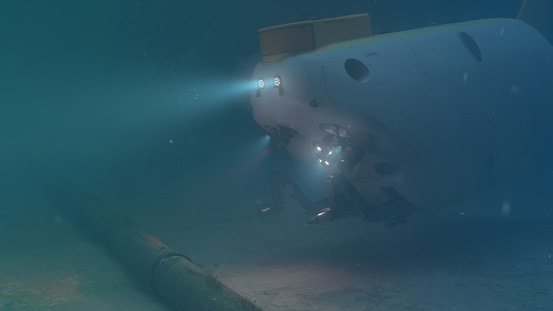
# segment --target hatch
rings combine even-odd
[[[275,62],[291,56],[311,51],[332,43],[367,37],[372,35],[369,15],[365,13],[333,18],[297,22],[265,28],[258,30],[262,57],[265,63]]]

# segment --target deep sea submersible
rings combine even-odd
[[[273,201],[258,212],[263,215],[275,213],[282,209],[281,185],[314,217],[306,223],[328,222],[344,216],[355,216],[390,227],[402,222],[417,208],[443,208],[501,181],[521,173],[548,147],[552,131],[553,83],[553,48],[547,40],[552,0],[525,0],[516,19],[488,19],[437,26],[386,34],[372,35],[369,14],[303,21],[258,30],[262,59],[252,74],[257,85],[250,95],[250,105],[254,120],[271,136],[271,149],[283,148],[302,161],[324,171],[328,199],[318,203],[311,202],[285,172],[279,171],[270,176]]]

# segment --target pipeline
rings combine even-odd
[[[144,232],[137,224],[110,208],[99,199],[91,196],[76,185],[65,185],[60,192],[60,200],[63,209],[79,222],[93,236],[101,240],[113,254],[141,279],[148,283],[155,292],[179,310],[242,311],[262,311],[261,309],[220,282],[212,275],[199,268],[185,255],[170,248],[166,245]]]

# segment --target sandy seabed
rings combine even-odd
[[[253,301],[265,311],[288,310],[352,311],[383,310],[553,310],[553,222],[548,215],[537,211],[506,213],[500,206],[482,207],[495,201],[490,198],[499,192],[492,191],[441,212],[417,212],[405,224],[388,230],[356,219],[342,219],[330,224],[303,226],[307,218],[295,202],[287,202],[287,207],[280,215],[264,218],[249,216],[256,203],[255,196],[246,195],[237,200],[237,213],[223,213],[232,197],[204,201],[195,208],[183,209],[179,200],[158,205],[155,209],[147,208],[152,202],[138,201],[124,203],[126,198],[116,198],[111,206],[123,206],[120,210],[165,244],[188,255],[203,269],[214,274],[226,285]],[[77,227],[58,214],[54,206],[46,206],[9,221],[5,217],[0,228],[4,233],[0,240],[0,310],[172,310],[139,282],[100,245],[91,242]]]

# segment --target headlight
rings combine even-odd
[[[274,88],[278,88],[279,92],[279,94],[281,97],[284,93],[284,90],[282,84],[282,80],[280,76],[276,75],[273,79],[273,86]]]
[[[275,76],[273,79],[273,87],[276,88],[280,87],[281,85],[281,78],[279,76]]]
[[[282,81],[280,76],[277,75],[273,77],[273,88],[277,88],[279,92],[280,97],[284,94],[284,90],[282,85]],[[260,99],[261,94],[261,90],[264,90],[266,86],[264,79],[261,76],[257,81],[256,97]]]

